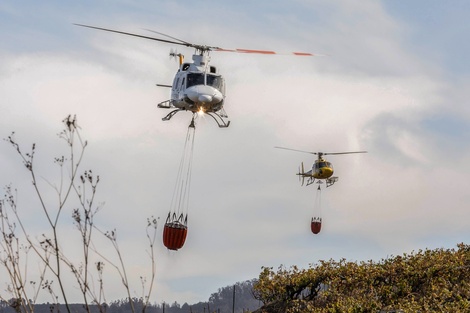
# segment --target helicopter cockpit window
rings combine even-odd
[[[212,75],[207,75],[206,78],[207,85],[210,86],[214,87],[219,90],[222,90],[222,86],[223,82],[221,77],[220,76]]]
[[[190,87],[196,85],[203,85],[204,83],[204,74],[200,73],[189,73],[187,76],[187,87]]]

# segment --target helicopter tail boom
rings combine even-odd
[[[295,175],[298,175],[299,177],[299,181],[301,182],[301,186],[304,186],[305,182],[305,179],[307,179],[306,187],[307,186],[308,186],[313,183],[314,183],[316,179],[315,178],[312,173],[312,170],[310,170],[306,172],[304,170],[304,165],[302,161],[301,164],[299,168],[299,172]]]

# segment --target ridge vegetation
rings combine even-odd
[[[303,270],[295,266],[288,269],[282,266],[276,271],[267,267],[263,268],[258,281],[254,288],[254,296],[265,304],[256,313],[295,312],[398,312],[446,312],[470,312],[470,246],[462,243],[454,249],[421,250],[408,254],[386,258],[380,261],[352,262],[342,259],[338,261],[322,261]]]

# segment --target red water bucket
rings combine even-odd
[[[183,247],[186,239],[187,233],[187,226],[181,224],[176,222],[172,222],[170,223],[166,223],[164,227],[163,236],[163,242],[165,246],[170,250],[177,250]]]
[[[321,218],[312,218],[311,225],[311,229],[312,233],[317,234],[321,231],[321,222],[322,224]]]

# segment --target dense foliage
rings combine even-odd
[[[387,312],[397,310],[405,312],[470,312],[470,245],[459,244],[456,249],[421,250],[410,254],[383,259],[378,262],[349,262],[343,259],[339,261],[321,261],[305,270],[294,267],[287,269],[281,266],[276,272],[271,268],[263,268],[258,282],[254,287],[254,296],[265,304],[258,312]]]

